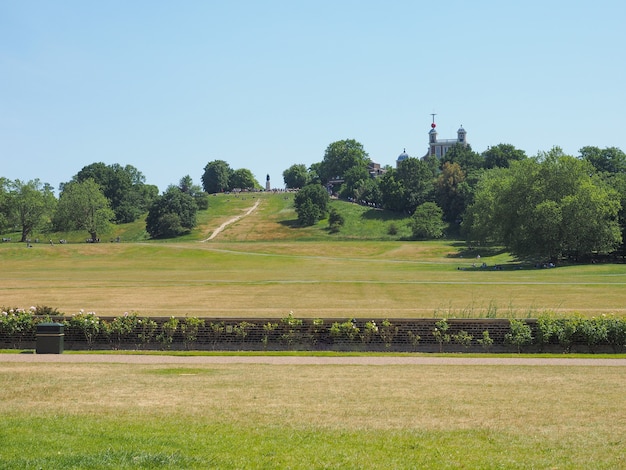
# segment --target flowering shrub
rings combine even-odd
[[[312,320],[312,324],[309,333],[309,341],[311,345],[316,345],[319,340],[325,331],[324,326],[324,320],[320,318],[316,318]]]
[[[130,314],[126,311],[123,316],[117,317],[109,323],[102,321],[102,330],[105,332],[112,342],[113,348],[118,350],[121,346],[122,340],[130,336],[131,333],[136,329],[138,322],[138,317],[136,313]]]
[[[94,340],[102,328],[102,323],[98,316],[96,316],[95,312],[89,312],[85,313],[82,309],[78,313],[73,315],[63,323],[70,329],[73,329],[79,332],[85,339],[87,343],[88,349],[92,349]]]
[[[378,335],[379,329],[375,322],[376,321],[371,320],[366,322],[363,328],[361,335],[361,339],[363,343],[367,343],[371,342],[374,337]]]
[[[382,323],[380,331],[380,335],[384,343],[386,348],[389,349],[394,339],[397,334],[399,329],[395,326],[386,318]]]
[[[446,319],[442,319],[435,323],[435,327],[432,333],[435,339],[439,345],[439,351],[443,353],[443,343],[449,343],[452,337],[447,332],[449,328],[449,325]]]
[[[136,344],[138,350],[140,347],[148,345],[153,339],[158,325],[155,321],[149,318],[139,318],[137,321],[137,327],[138,331],[137,336],[138,341],[137,346]]]
[[[282,341],[289,347],[298,342],[302,340],[302,331],[303,320],[295,318],[294,319],[293,312],[289,312],[288,316],[281,319],[281,324],[283,328],[283,333],[281,336]]]
[[[356,325],[356,321],[357,320],[353,319],[342,323],[334,322],[331,326],[329,332],[331,336],[334,340],[339,342],[342,341],[353,342],[359,338],[360,330]]]
[[[11,308],[6,310],[3,309],[0,315],[0,333],[12,338],[14,342],[14,347],[20,348],[24,336],[32,332],[34,327],[34,322],[32,312],[32,310],[28,311],[18,308],[15,309]],[[35,307],[31,307],[33,310]]]
[[[406,321],[401,320],[395,325],[388,320],[356,320],[338,321],[328,325],[321,319],[304,320],[295,318],[292,312],[282,319],[257,325],[246,321],[227,320],[210,322],[205,328],[205,319],[195,317],[162,319],[162,325],[149,318],[139,318],[135,312],[109,319],[101,319],[93,312],[81,312],[62,319],[66,328],[65,333],[71,344],[85,344],[89,349],[108,340],[113,349],[127,348],[132,345],[139,349],[153,342],[159,342],[164,349],[177,348],[193,349],[198,342],[201,348],[225,346],[230,349],[237,340],[242,349],[276,348],[291,349],[301,346],[324,349],[330,347],[329,341],[337,345],[362,343],[365,350],[373,344],[401,350],[417,350],[422,341],[429,345],[438,344],[441,353],[446,343],[453,342],[467,349],[472,347],[488,350],[495,344],[509,344],[519,352],[525,345],[533,345],[535,350],[542,350],[546,346],[561,346],[565,352],[586,347],[592,352],[612,348],[615,353],[623,351],[626,346],[626,317],[603,315],[591,318],[578,315],[561,317],[545,312],[535,320],[488,320],[481,339],[480,319],[475,326],[464,321],[441,319],[437,321],[427,319]],[[56,309],[32,306],[28,309],[12,308],[0,308],[0,343],[18,348],[23,344],[32,344],[36,338],[35,328],[38,323],[59,319],[50,316]],[[424,341],[418,333],[429,329],[433,334]]]
[[[172,316],[165,322],[161,326],[161,332],[157,335],[157,339],[162,345],[164,349],[170,349],[173,342],[174,335],[178,327],[179,321],[178,319]]]
[[[199,329],[205,325],[205,321],[196,317],[186,317],[181,325],[180,329],[183,336],[183,343],[186,349],[191,349],[191,346],[196,343],[198,337]]]

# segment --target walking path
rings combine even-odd
[[[586,358],[574,358],[484,357],[465,357],[391,356],[337,356],[329,357],[307,356],[235,356],[231,355],[215,356],[181,356],[146,354],[72,354],[0,354],[0,363],[115,363],[138,364],[181,364],[196,365],[219,364],[258,364],[291,365],[418,365],[511,366],[614,366],[626,367],[626,359]]]
[[[252,213],[255,209],[256,210],[261,201],[258,198],[254,205],[249,208],[244,214],[240,215],[226,221],[220,226],[207,238],[201,241],[204,242],[209,241],[213,239],[229,225]]]

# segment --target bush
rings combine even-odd
[[[579,323],[578,328],[579,326],[580,335],[582,339],[588,347],[591,353],[595,353],[598,344],[606,343],[608,336],[608,331],[607,324],[600,318],[594,318],[588,319],[582,319]]]
[[[550,344],[551,341],[557,338],[559,327],[558,322],[551,316],[547,314],[542,314],[537,321],[537,337],[536,339],[541,351],[543,351],[545,345]]]
[[[289,312],[288,316],[281,319],[281,323],[283,330],[283,332],[281,336],[281,340],[290,348],[295,343],[301,342],[302,338],[302,332],[303,320],[295,318],[294,319],[293,312]]]
[[[330,198],[326,189],[320,184],[309,184],[298,191],[294,198],[294,204],[299,223],[304,226],[308,226],[313,225],[320,220],[326,217],[328,213],[328,209],[330,202]]]
[[[366,322],[362,330],[361,339],[364,344],[370,343],[375,336],[379,333],[379,329],[375,321],[371,320]]]
[[[161,325],[161,332],[157,335],[157,339],[162,345],[163,349],[167,349],[171,348],[173,341],[174,336],[178,328],[179,322],[178,318],[171,317]]]
[[[154,338],[156,330],[158,326],[156,322],[149,318],[141,318],[137,320],[137,327],[138,331],[137,336],[138,343],[136,345],[137,349],[147,346],[152,340]]]
[[[189,350],[193,344],[195,344],[198,338],[199,329],[205,325],[205,320],[194,317],[186,317],[180,327],[181,332],[183,337],[183,342],[185,349]]]
[[[530,326],[525,322],[520,320],[512,319],[510,321],[510,332],[505,335],[505,343],[515,345],[517,348],[518,353],[521,353],[522,346],[532,343],[532,334]]]
[[[394,326],[387,318],[381,323],[380,334],[386,348],[389,349],[392,344],[394,339],[398,332],[398,327]]]
[[[341,227],[344,225],[345,221],[344,217],[333,207],[330,212],[329,219],[328,218],[329,225],[329,229],[331,233],[338,233]]]
[[[32,310],[27,311],[19,308],[15,309],[11,308],[6,310],[3,309],[0,315],[0,334],[5,335],[13,340],[14,346],[19,349],[23,339],[26,335],[33,332],[35,322],[33,317]]]
[[[74,330],[85,338],[88,348],[92,350],[94,341],[98,334],[102,328],[102,323],[98,316],[93,312],[88,312],[86,313],[81,309],[79,313],[74,315],[64,322],[65,326],[70,330]]]
[[[353,342],[360,337],[360,329],[356,325],[356,320],[353,319],[342,323],[336,322],[332,324],[329,330],[330,335],[335,342]]]
[[[102,322],[102,330],[105,330],[108,334],[111,341],[114,349],[119,349],[123,340],[130,337],[130,334],[136,330],[138,319],[137,314],[131,314],[125,313],[123,316],[117,317],[109,323]]]
[[[435,323],[435,327],[432,333],[435,339],[439,345],[439,349],[440,353],[443,352],[443,347],[444,343],[449,343],[451,339],[451,335],[446,332],[449,330],[449,325],[446,319],[442,319]]]
[[[626,346],[626,318],[616,318],[614,315],[602,316],[607,329],[607,342],[612,348],[615,353],[621,352]]]
[[[233,327],[233,331],[241,343],[245,342],[247,337],[249,334],[249,330],[256,326],[254,324],[246,321],[242,321]]]
[[[457,333],[452,335],[452,339],[455,343],[460,345],[467,349],[468,348],[470,347],[473,339],[473,336],[469,334],[465,331],[461,330]]]
[[[414,238],[419,239],[431,239],[442,238],[446,225],[443,221],[443,213],[437,204],[430,202],[426,202],[416,208],[409,224]]]
[[[482,334],[482,338],[477,340],[477,343],[486,351],[488,351],[492,346],[494,342],[492,338],[491,338],[488,330],[484,330]]]

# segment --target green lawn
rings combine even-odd
[[[607,313],[623,314],[626,310],[626,264],[603,264],[560,267],[556,269],[534,269],[516,264],[508,254],[496,249],[485,248],[470,250],[461,242],[452,240],[421,242],[404,240],[401,231],[394,238],[388,234],[388,225],[405,223],[391,214],[339,201],[332,203],[346,213],[346,227],[338,234],[329,234],[326,222],[307,228],[297,228],[290,194],[236,196],[230,195],[211,196],[210,210],[200,213],[198,229],[184,238],[172,240],[149,241],[140,232],[138,222],[118,231],[123,243],[101,243],[35,244],[30,248],[18,243],[0,244],[0,306],[27,308],[32,305],[45,305],[70,315],[82,309],[104,316],[134,311],[141,315],[164,315],[282,317],[292,311],[296,317],[426,317],[535,316],[545,310],[592,315]],[[205,241],[221,223],[243,214],[260,199],[258,209],[228,226],[213,240]],[[473,268],[486,262],[488,269]],[[493,270],[497,264],[504,270]],[[126,242],[134,236],[138,241]]]
[[[0,468],[103,468],[295,468],[468,468],[609,469],[624,468],[625,413],[622,367],[535,366],[427,366],[213,365],[52,364],[0,363],[0,433],[3,441],[0,453]]]

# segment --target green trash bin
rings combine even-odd
[[[64,325],[60,323],[41,323],[36,326],[36,354],[59,354],[63,353],[64,343]]]

